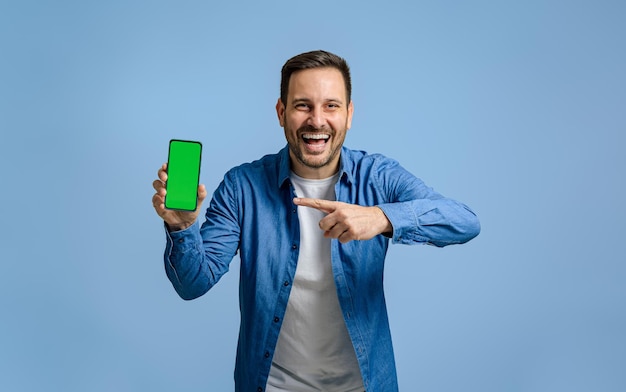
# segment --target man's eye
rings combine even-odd
[[[300,110],[307,110],[309,109],[309,105],[308,105],[304,103],[298,103],[300,104],[296,104],[295,107]]]

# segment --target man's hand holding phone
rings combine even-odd
[[[165,207],[166,187],[168,176],[167,170],[169,165],[166,163],[158,170],[158,179],[153,182],[153,186],[156,192],[152,199],[153,206],[158,215],[164,220],[171,231],[176,231],[185,229],[194,224],[201,210],[202,204],[207,195],[207,193],[204,185],[199,185],[197,193],[197,208],[193,211],[189,211],[169,209]]]

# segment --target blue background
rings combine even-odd
[[[626,213],[626,108],[626,3],[619,1],[407,1],[365,2],[41,1],[0,2],[0,248],[0,391],[231,391],[238,323],[237,258],[230,271],[210,293],[190,303],[179,299],[166,278],[162,263],[165,232],[150,203],[156,170],[166,159],[169,138],[199,139],[205,146],[201,178],[211,193],[229,167],[278,151],[286,143],[274,111],[282,63],[296,53],[322,48],[345,56],[353,70],[355,117],[345,145],[392,156],[438,191],[469,204],[480,216],[483,233],[467,245],[445,248],[392,246],[384,277],[402,391],[626,391],[626,272],[624,244]]]

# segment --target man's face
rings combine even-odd
[[[284,129],[285,134],[289,147],[292,169],[297,175],[306,178],[328,178],[338,171],[340,153],[347,131],[351,125],[353,110],[352,102],[347,102],[346,89],[342,74],[339,70],[329,67],[296,71],[290,77],[286,106],[279,99],[276,108],[280,124]]]

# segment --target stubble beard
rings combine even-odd
[[[322,168],[330,164],[330,163],[339,153],[343,144],[343,140],[340,140],[338,144],[334,143],[334,148],[331,144],[331,148],[325,159],[318,160],[316,159],[311,159],[303,152],[305,148],[301,145],[305,142],[298,136],[303,133],[308,132],[313,133],[317,131],[321,131],[330,134],[331,137],[327,143],[336,142],[337,133],[333,130],[329,131],[323,128],[319,129],[309,126],[303,126],[296,131],[296,140],[291,140],[287,137],[289,148],[292,154],[300,163],[309,168],[316,169]],[[291,133],[287,127],[285,129],[285,133],[291,135]]]

